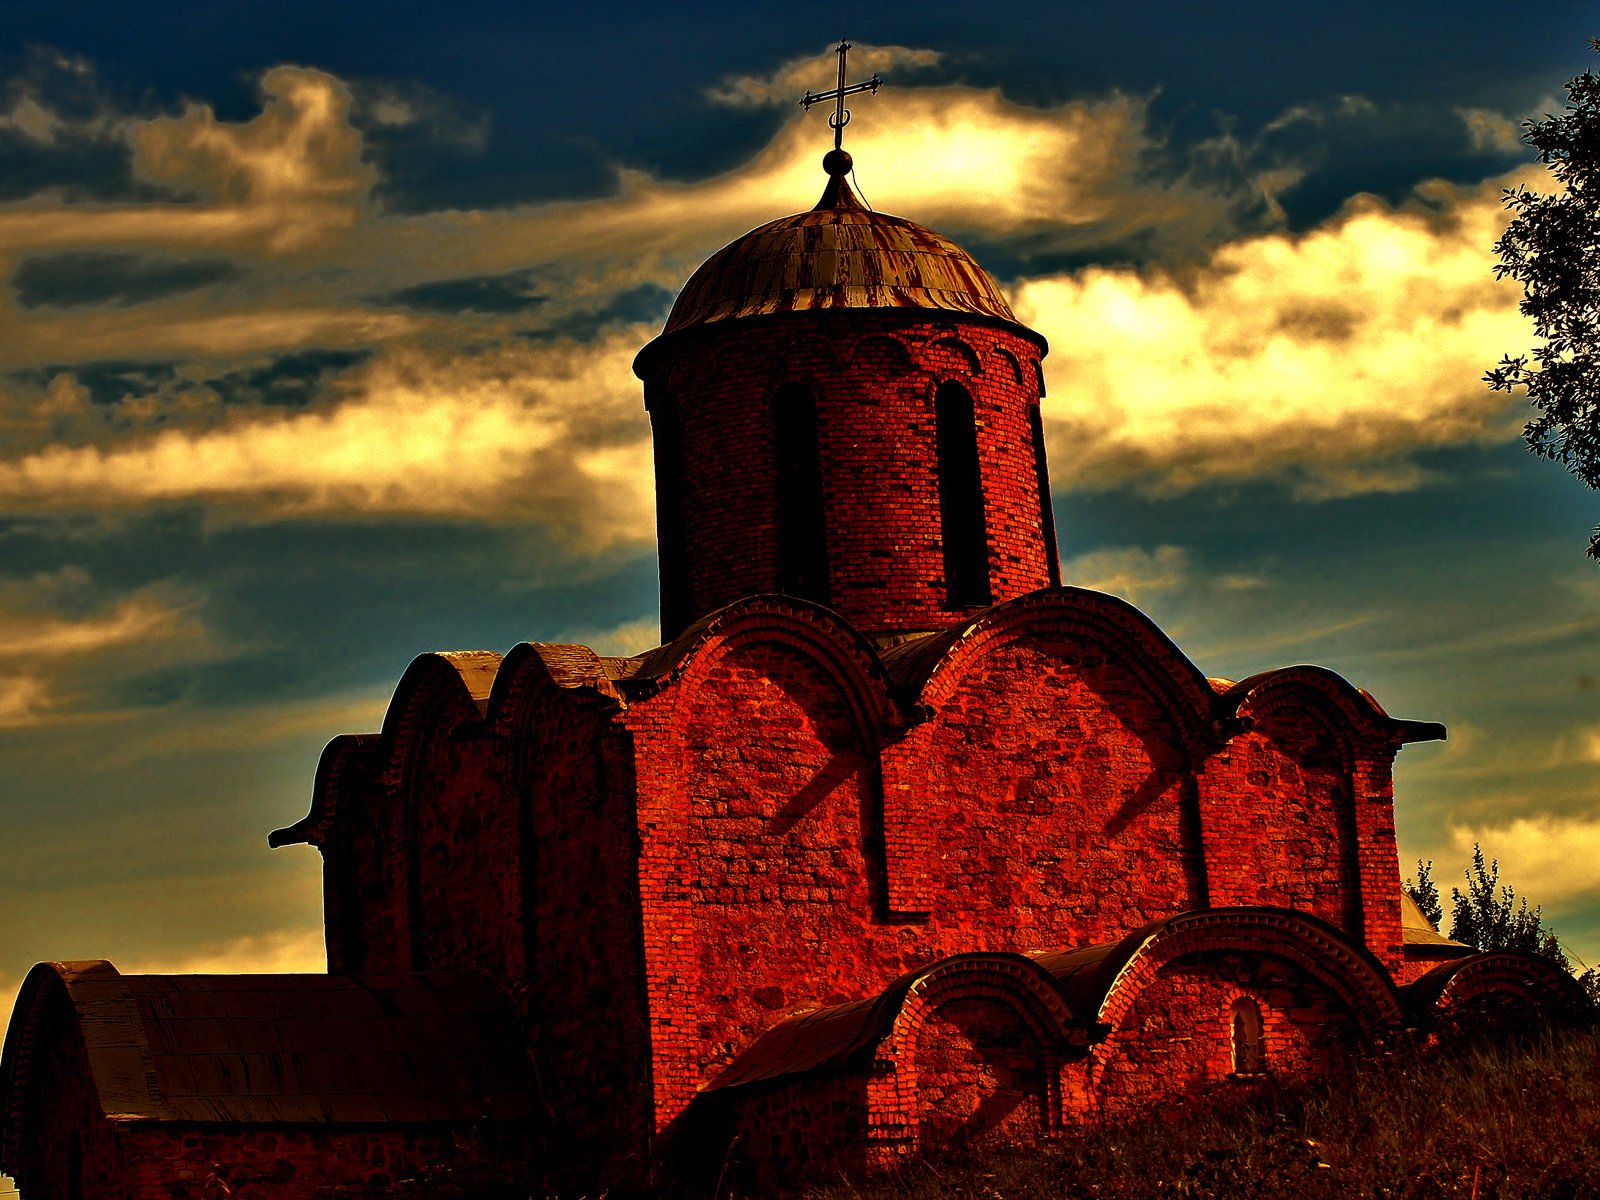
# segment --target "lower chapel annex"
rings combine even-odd
[[[1405,743],[1444,737],[1441,725],[1391,718],[1372,697],[1327,670],[1299,665],[1237,681],[1207,677],[1145,616],[1120,598],[1061,584],[1039,409],[1046,347],[972,258],[937,232],[864,207],[848,187],[849,156],[835,149],[818,206],[746,233],[701,266],[636,364],[654,432],[664,644],[627,659],[568,644],[422,655],[401,679],[380,732],[336,737],[323,754],[308,815],[270,840],[316,847],[324,868],[328,975],[124,976],[106,961],[40,963],[25,982],[0,1062],[0,1163],[29,1199],[323,1196],[465,1164],[587,1194],[730,1163],[758,1188],[823,1165],[870,1169],[957,1145],[1027,1139],[1261,1077],[1313,1074],[1374,1039],[1475,1020],[1487,1010],[1529,1019],[1583,1003],[1571,980],[1539,959],[1474,951],[1441,937],[1401,892],[1390,768]]]

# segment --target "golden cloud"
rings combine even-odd
[[[1401,208],[1362,196],[1329,222],[1303,235],[1273,234],[1226,242],[1203,263],[1185,271],[1100,269],[1023,281],[1016,288],[1017,315],[1050,338],[1053,391],[1045,406],[1056,482],[1066,487],[1102,487],[1134,482],[1162,492],[1216,482],[1276,476],[1313,495],[1409,489],[1424,480],[1409,455],[1418,450],[1507,438],[1517,426],[1504,399],[1486,390],[1479,377],[1496,348],[1520,346],[1527,336],[1514,286],[1494,281],[1489,247],[1503,225],[1499,189],[1511,180],[1494,180],[1472,189],[1432,182]]]
[[[546,347],[516,344],[467,355],[396,346],[342,380],[336,403],[302,411],[247,408],[209,427],[144,430],[102,446],[54,444],[0,465],[0,501],[16,509],[92,508],[194,500],[271,515],[398,513],[446,517],[536,518],[581,547],[597,550],[654,537],[647,422],[629,363],[644,332],[634,327],[593,345]]]
[[[1582,897],[1593,897],[1600,892],[1600,877],[1596,876],[1593,864],[1600,859],[1600,817],[1543,815],[1519,817],[1505,823],[1452,826],[1449,832],[1452,848],[1464,861],[1470,858],[1473,845],[1483,846],[1485,857],[1500,862],[1500,879],[1533,905],[1557,905]]]
[[[68,247],[156,253],[208,245],[254,264],[245,276],[196,293],[113,309],[25,310],[0,290],[0,367],[46,368],[97,359],[168,360],[182,378],[201,379],[198,367],[311,347],[376,350],[307,411],[225,411],[194,387],[102,415],[57,381],[54,416],[0,412],[11,443],[0,451],[0,501],[24,508],[115,507],[198,500],[265,515],[401,512],[454,516],[533,515],[596,547],[650,537],[646,428],[627,360],[649,331],[634,328],[596,347],[528,346],[511,335],[644,282],[676,287],[710,250],[756,224],[807,204],[820,189],[826,122],[797,111],[765,149],[737,171],[689,185],[619,169],[616,195],[487,211],[391,215],[370,200],[375,178],[350,119],[350,90],[322,71],[280,66],[262,77],[263,110],[248,122],[222,122],[206,107],[128,125],[140,177],[196,196],[187,204],[70,205],[40,200],[0,208],[0,260]],[[1140,166],[1155,149],[1142,100],[1121,95],[1039,109],[1015,104],[992,89],[885,89],[850,130],[860,184],[874,204],[940,228],[1062,248],[1124,242],[1217,247],[1186,269],[1099,269],[1019,280],[1012,289],[1019,314],[1053,341],[1048,423],[1058,483],[1070,488],[1136,482],[1170,490],[1244,478],[1283,477],[1312,495],[1414,487],[1425,480],[1412,451],[1509,436],[1505,406],[1477,383],[1486,347],[1522,344],[1513,290],[1492,281],[1487,249],[1501,222],[1496,181],[1473,190],[1431,184],[1401,208],[1363,198],[1313,232],[1225,239],[1243,197],[1180,178],[1157,182]],[[548,278],[537,314],[416,313],[377,298],[423,283],[517,270]],[[861,61],[918,65],[930,52],[879,46]],[[740,93],[791,87],[794,63]]]

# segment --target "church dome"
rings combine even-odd
[[[936,310],[996,320],[1021,327],[995,280],[966,252],[949,239],[910,220],[869,210],[854,194],[842,176],[834,176],[813,210],[765,223],[713,254],[694,274],[680,293],[663,330],[663,336],[716,322],[771,313],[849,308]]]

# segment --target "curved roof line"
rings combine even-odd
[[[1230,927],[1240,933],[1265,926],[1291,934],[1325,959],[1329,946],[1338,950],[1347,975],[1353,971],[1364,977],[1364,989],[1379,999],[1384,1011],[1376,1016],[1394,1022],[1401,1012],[1390,974],[1371,952],[1323,920],[1304,912],[1266,906],[1243,906],[1193,910],[1154,920],[1112,943],[1035,956],[1037,961],[1054,975],[1076,1011],[1104,1023],[1108,1006],[1122,983],[1135,975],[1138,963],[1161,944],[1180,933],[1211,928],[1220,948],[1226,945]],[[1258,943],[1241,939],[1240,947],[1259,951]]]
[[[743,597],[695,621],[672,641],[638,656],[638,668],[625,680],[618,682],[623,695],[651,694],[677,681],[693,662],[703,647],[721,634],[734,631],[752,617],[788,617],[797,627],[811,631],[828,630],[828,636],[815,640],[833,645],[841,662],[848,662],[852,651],[867,679],[878,684],[880,716],[893,716],[894,695],[891,680],[876,646],[851,624],[833,610],[815,602],[784,594],[761,594]]]
[[[439,651],[424,653],[413,659],[397,684],[382,723],[383,770],[387,772],[395,768],[423,710],[436,698],[454,695],[472,709],[479,720],[487,715],[489,700],[503,656],[495,652],[477,650],[473,651]]]
[[[336,818],[338,797],[351,773],[362,774],[370,772],[381,744],[381,735],[372,733],[339,735],[330,740],[320,754],[313,783],[311,807],[307,815],[291,825],[268,833],[269,848],[306,843],[320,846]]]
[[[101,1111],[111,1119],[159,1119],[166,1112],[155,1075],[148,1039],[124,980],[112,963],[102,960],[40,962],[30,970],[19,989],[0,1061],[0,1167],[27,1186],[32,1166],[24,1130],[31,1087],[40,1028],[52,1008],[70,1013],[83,1040]]]
[[[1219,708],[1231,714],[1237,714],[1255,698],[1278,688],[1299,685],[1343,701],[1351,714],[1365,719],[1369,726],[1384,733],[1400,743],[1446,739],[1446,729],[1441,723],[1392,718],[1369,692],[1352,684],[1342,675],[1328,668],[1309,664],[1300,664],[1259,672],[1220,689],[1217,701]]]
[[[1569,1014],[1592,1012],[1595,1006],[1575,979],[1547,959],[1520,951],[1498,950],[1476,953],[1448,961],[1432,969],[1402,989],[1408,1011],[1418,1017],[1434,1014],[1448,1000],[1449,994],[1459,986],[1472,984],[1479,975],[1489,980],[1517,978],[1528,989],[1541,992],[1554,999],[1559,1011]]]
[[[631,660],[602,656],[588,646],[574,643],[525,642],[517,643],[503,658],[494,680],[486,711],[498,722],[506,720],[522,696],[544,684],[573,691],[587,690],[613,703],[622,703],[615,681],[631,676],[635,668]]]
[[[123,975],[108,961],[39,963],[24,982],[0,1067],[4,1099],[3,1148],[8,1169],[26,1159],[24,1127],[30,1125],[28,1076],[36,1066],[38,1028],[52,1007],[72,1022],[72,1035],[82,1039],[101,1112],[110,1120],[248,1124],[391,1124],[532,1119],[537,1113],[532,1068],[525,1055],[525,1035],[511,1004],[489,977],[467,971],[354,976],[314,974]]]
[[[908,998],[925,984],[953,972],[1002,968],[994,978],[1025,973],[1058,997],[1069,1020],[1074,1015],[1070,1004],[1052,976],[1032,957],[1012,952],[992,951],[954,955],[901,974],[876,995],[849,1003],[793,1014],[763,1032],[718,1075],[700,1089],[706,1093],[824,1069],[844,1069],[861,1063],[891,1034]]]
[[[1169,683],[1167,701],[1176,703],[1179,692],[1186,692],[1190,714],[1195,722],[1208,723],[1211,715],[1213,691],[1203,673],[1147,615],[1127,601],[1107,593],[1070,585],[1038,589],[985,609],[943,631],[896,645],[883,652],[883,659],[904,704],[922,704],[930,686],[961,653],[964,646],[986,632],[1012,624],[1019,629],[1035,621],[1047,625],[1049,615],[1068,612],[1102,619],[1134,638],[1149,637],[1158,653],[1144,656],[1148,662],[1160,664],[1161,674]]]
[[[834,178],[813,210],[776,219],[754,228],[714,253],[693,273],[679,294],[660,335],[637,354],[633,370],[642,377],[663,342],[689,330],[723,322],[798,312],[835,311],[843,309],[930,310],[1000,323],[1031,338],[1047,353],[1046,339],[1020,323],[994,279],[952,240],[910,220],[865,208],[842,178]]]

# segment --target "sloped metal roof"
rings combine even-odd
[[[1437,951],[1453,951],[1461,955],[1476,953],[1475,948],[1443,935],[1423,913],[1413,898],[1402,889],[1400,898],[1401,908],[1401,926],[1404,945],[1409,948],[1426,948]]]
[[[464,973],[346,976],[314,975],[122,975],[107,961],[43,963],[31,973],[17,1004],[20,1020],[53,1004],[71,1004],[104,1113],[114,1120],[262,1124],[406,1124],[528,1119],[535,1115],[535,1082],[522,1030],[506,998],[485,977]],[[16,1060],[8,1038],[7,1082],[14,1087],[28,1065]]]

